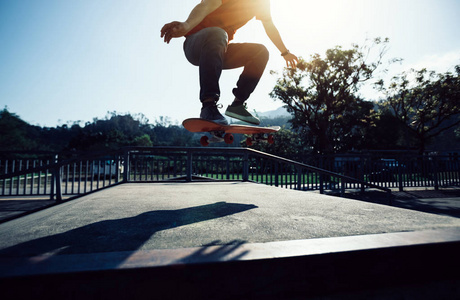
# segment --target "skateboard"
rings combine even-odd
[[[251,137],[247,137],[246,144],[250,147],[254,142],[265,141],[271,144],[274,143],[274,138],[271,133],[277,132],[280,128],[279,126],[263,127],[247,125],[224,125],[200,118],[190,118],[183,121],[184,128],[191,132],[207,132],[211,134],[211,139],[207,136],[201,136],[200,142],[202,146],[207,146],[211,143],[224,141],[227,144],[232,144],[234,139],[233,134],[244,134],[251,135]]]

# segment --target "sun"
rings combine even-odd
[[[313,42],[317,43],[327,39],[335,39],[339,40],[346,36],[353,35],[356,27],[356,13],[361,9],[357,5],[363,1],[323,0],[310,1],[304,0],[271,0],[271,9],[272,17],[283,38],[289,42],[293,42],[300,46],[309,46]]]

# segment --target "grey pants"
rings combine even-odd
[[[200,101],[210,98],[219,99],[220,95],[219,81],[222,70],[244,67],[243,71],[233,91],[235,97],[243,101],[247,100],[256,87],[263,73],[268,61],[269,55],[268,51],[264,45],[252,43],[232,43],[228,44],[228,38],[227,34],[223,29],[216,27],[210,27],[202,30],[194,34],[187,37],[184,43],[184,49],[185,55],[189,62],[199,67],[200,89]]]

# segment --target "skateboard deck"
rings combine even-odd
[[[190,118],[183,121],[184,128],[191,132],[209,132],[212,136],[210,140],[207,136],[204,136],[200,139],[201,145],[206,146],[213,142],[224,142],[230,145],[233,141],[233,134],[243,134],[252,135],[252,137],[248,137],[246,140],[247,145],[251,146],[253,142],[260,141],[266,141],[270,143],[274,143],[274,137],[270,134],[279,130],[280,126],[265,127],[246,125],[238,125],[234,124],[226,125],[219,124],[211,121],[199,118]]]

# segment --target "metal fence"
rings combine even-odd
[[[79,156],[79,155],[69,155],[61,156],[52,154],[23,152],[18,154],[6,153],[0,153],[0,196],[33,196],[46,195],[53,199],[60,201],[63,195],[74,195],[85,194],[121,182],[121,176],[123,172],[122,161],[118,154],[95,154]]]
[[[435,189],[444,186],[460,186],[460,164],[459,157],[454,155],[421,155],[395,154],[386,156],[366,154],[367,155],[341,155],[317,157],[315,159],[321,167],[342,174],[384,187],[393,188],[397,188],[402,192],[404,188],[413,187],[431,187]]]
[[[392,188],[421,187],[460,186],[460,169],[458,157],[452,156],[416,156],[398,155],[384,158],[372,155],[346,155],[306,157],[304,163],[294,161],[247,148],[190,148],[168,147],[133,147],[110,153],[62,154],[58,155],[47,153],[0,153],[0,196],[49,195],[51,199],[61,200],[63,195],[81,195],[125,182],[193,181],[200,180],[251,181],[279,187],[301,190],[336,190],[376,188],[388,191]]]

